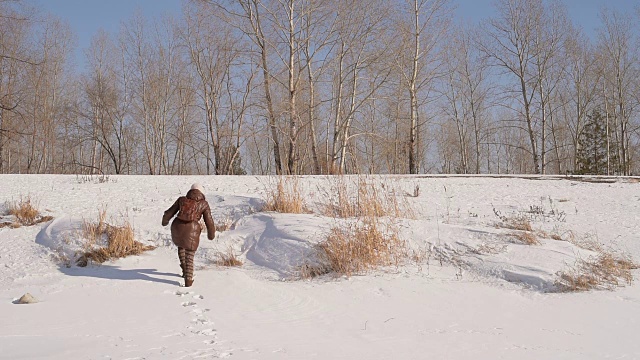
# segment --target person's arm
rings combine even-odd
[[[207,230],[207,236],[209,240],[213,240],[215,236],[215,226],[208,203],[207,203],[203,212],[203,216],[204,220]]]
[[[175,201],[175,202],[170,208],[165,211],[162,220],[162,226],[164,226],[168,225],[169,221],[174,217],[179,210],[179,199]]]

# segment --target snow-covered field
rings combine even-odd
[[[331,194],[334,181],[326,177],[304,177],[299,181],[312,214],[287,214],[260,212],[267,190],[275,181],[270,177],[111,176],[100,182],[98,177],[1,175],[0,204],[29,196],[44,214],[54,216],[54,221],[29,227],[0,229],[0,359],[184,359],[209,358],[254,359],[640,359],[640,283],[608,290],[573,293],[556,292],[557,273],[594,254],[566,240],[590,240],[640,259],[640,183],[635,179],[564,179],[560,177],[474,177],[440,176],[368,178],[383,182],[415,210],[415,219],[400,219],[400,234],[414,252],[426,255],[420,263],[415,261],[350,278],[329,275],[311,280],[294,280],[298,266],[308,258],[314,244],[324,240],[332,227],[341,222],[321,215],[319,210]],[[216,222],[234,224],[210,242],[204,234],[197,255],[194,287],[182,288],[176,249],[171,243],[169,227],[160,226],[161,214],[196,181],[203,185]],[[158,247],[144,254],[84,268],[63,266],[59,256],[73,257],[81,221],[94,219],[104,206],[113,221],[127,217],[133,224],[138,240]],[[498,217],[528,217],[541,244],[528,246],[517,242]],[[245,264],[237,269],[213,265],[217,253],[233,247]],[[18,305],[13,302],[27,292],[39,299],[37,304]]]

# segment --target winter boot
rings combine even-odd
[[[178,254],[180,262],[180,265],[182,272],[181,278],[182,277],[184,278],[186,274],[186,262],[185,257],[186,259],[185,250],[186,249],[178,247]]]
[[[190,250],[185,250],[185,268],[184,266],[185,272],[184,270],[185,287],[190,287],[193,283],[194,258],[195,252],[196,251]]]

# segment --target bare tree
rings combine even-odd
[[[399,26],[402,35],[406,42],[397,56],[398,66],[409,96],[410,116],[410,122],[408,138],[409,172],[416,175],[419,171],[418,147],[419,121],[419,95],[422,89],[433,85],[437,72],[439,46],[446,32],[450,16],[449,0],[408,0],[402,5],[403,13],[400,17],[404,23]]]
[[[486,119],[489,101],[488,97],[491,87],[488,81],[488,67],[486,59],[482,56],[474,45],[473,34],[476,30],[472,28],[465,28],[461,23],[449,36],[449,42],[444,48],[444,59],[446,72],[441,92],[445,101],[442,105],[442,112],[447,115],[444,120],[452,120],[455,124],[457,134],[456,141],[449,143],[441,143],[445,146],[452,146],[457,143],[459,163],[456,167],[457,171],[464,173],[474,172],[479,173],[481,168],[482,144],[486,135],[487,120]]]
[[[179,56],[177,38],[171,22],[167,19],[163,22],[155,22],[151,27],[151,31],[141,15],[136,15],[132,20],[125,24],[121,37],[127,56],[127,62],[130,66],[130,81],[137,86],[132,87],[133,94],[132,111],[135,118],[139,120],[143,135],[144,152],[149,174],[167,174],[169,167],[168,147],[172,146],[167,130],[175,124],[175,120],[179,113],[179,101],[176,96],[180,69],[178,65]]]
[[[584,32],[574,27],[568,30],[563,52],[568,62],[567,70],[567,81],[564,88],[561,92],[567,97],[567,101],[563,102],[563,116],[567,121],[571,135],[573,165],[571,170],[576,171],[576,156],[579,150],[579,144],[578,139],[582,133],[587,116],[593,107],[599,87],[599,73],[596,67],[595,49],[590,44]]]
[[[338,16],[334,9],[332,0],[321,1],[317,0],[305,0],[302,5],[304,9],[304,17],[302,21],[300,46],[303,57],[302,67],[307,73],[307,80],[308,98],[306,111],[308,116],[306,124],[302,124],[301,129],[309,127],[309,136],[310,148],[313,166],[313,173],[322,174],[321,158],[319,154],[317,122],[318,118],[319,97],[317,83],[319,78],[325,74],[330,65],[331,48],[335,43],[335,27]]]
[[[196,93],[199,99],[197,103],[203,112],[209,140],[214,150],[215,174],[231,174],[235,167],[234,163],[239,160],[239,146],[242,130],[242,121],[249,105],[248,96],[253,87],[254,70],[251,65],[246,65],[249,59],[243,57],[243,40],[211,14],[209,6],[199,3],[185,7],[185,23],[181,32],[182,40],[188,52],[191,67],[197,80]],[[247,68],[240,71],[234,71],[234,65],[239,69],[244,66]],[[207,168],[211,161],[207,160]],[[212,158],[207,154],[207,159]]]
[[[87,54],[89,73],[84,82],[84,87],[87,107],[80,111],[84,118],[89,120],[84,129],[87,138],[92,143],[90,169],[94,171],[104,172],[103,166],[97,160],[101,151],[106,154],[114,172],[118,174],[125,173],[131,151],[132,124],[130,109],[132,98],[130,79],[125,62],[125,55],[123,47],[113,41],[106,32],[101,31],[93,39]]]
[[[352,132],[352,126],[358,112],[363,105],[372,99],[374,95],[387,81],[391,71],[387,66],[385,62],[390,54],[391,49],[388,43],[377,40],[388,38],[390,26],[385,22],[386,18],[382,2],[373,1],[361,4],[360,11],[350,11],[352,4],[348,2],[339,2],[336,30],[337,34],[337,45],[335,49],[335,60],[333,74],[333,81],[331,117],[332,123],[327,123],[327,134],[331,133],[326,142],[328,168],[330,173],[344,173],[347,159],[347,150],[349,143],[354,137],[365,135],[364,131]],[[368,80],[364,81],[365,73]]]
[[[632,119],[638,103],[633,99],[634,84],[637,80],[639,59],[638,49],[635,43],[634,22],[629,14],[624,14],[604,9],[601,14],[602,26],[598,34],[598,47],[604,56],[603,67],[605,104],[612,104],[610,109],[607,105],[606,112],[607,118],[612,115],[615,126],[615,133],[621,166],[622,175],[629,175],[631,170],[630,148]]]
[[[538,143],[538,133],[534,115],[533,105],[538,89],[539,78],[535,73],[535,63],[539,48],[534,46],[537,34],[536,29],[540,27],[543,16],[543,5],[542,0],[500,0],[496,1],[497,16],[489,20],[489,26],[484,29],[488,37],[480,43],[482,50],[505,75],[513,76],[516,81],[513,86],[517,86],[519,99],[515,99],[520,105],[520,109],[515,109],[521,119],[514,119],[515,126],[519,128],[518,122],[523,120],[529,140],[529,151],[532,158],[532,166],[535,173],[541,173]],[[506,96],[501,99],[503,106],[509,107],[510,98]],[[515,92],[510,87],[506,94]]]
[[[24,82],[24,76],[29,66],[37,65],[38,61],[29,44],[29,37],[34,28],[32,11],[21,6],[21,2],[2,0],[0,4],[0,173],[4,173],[11,168],[11,151],[10,146],[12,142],[16,142],[28,133],[24,128],[24,115],[21,106],[27,96],[28,90]]]

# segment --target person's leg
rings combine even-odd
[[[182,276],[184,279],[185,273],[185,257],[186,257],[184,248],[178,247],[178,254],[180,262],[180,266],[182,270]]]
[[[193,250],[185,250],[185,272],[184,276],[185,280],[185,287],[190,287],[193,283],[193,279],[194,261],[195,251]]]

